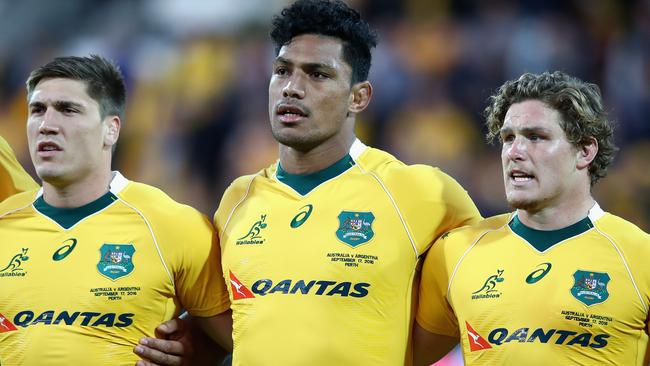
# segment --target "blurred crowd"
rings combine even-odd
[[[616,141],[622,149],[607,177],[596,185],[595,194],[602,207],[650,231],[650,123],[646,120],[650,113],[650,0],[530,0],[526,1],[412,0],[349,0],[380,33],[380,43],[375,52],[370,79],[376,89],[370,108],[359,117],[358,134],[365,143],[384,149],[406,162],[436,165],[456,178],[470,193],[484,216],[506,211],[498,147],[485,144],[482,112],[491,93],[503,82],[524,73],[559,69],[601,86],[607,110],[616,124]],[[277,146],[271,136],[268,122],[267,89],[274,53],[267,36],[271,16],[289,2],[285,0],[103,0],[19,1],[0,0],[0,133],[12,144],[24,165],[31,170],[25,139],[26,104],[24,82],[30,70],[60,55],[102,54],[115,60],[127,76],[128,106],[114,165],[128,177],[160,187],[176,199],[190,204],[211,216],[225,187],[238,175],[253,173],[277,159]]]

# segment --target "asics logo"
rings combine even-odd
[[[303,223],[307,221],[312,212],[313,208],[312,204],[308,204],[300,208],[301,211],[297,214],[295,215],[290,224],[291,228],[296,228],[300,227]]]
[[[77,243],[77,239],[73,238],[70,238],[66,240],[61,244],[67,244],[65,245],[64,245],[55,251],[52,257],[53,260],[58,261],[59,261],[67,257],[75,248]]]
[[[541,267],[530,273],[526,278],[526,282],[529,284],[533,284],[537,282],[546,276],[546,275],[550,270],[552,266],[551,263],[546,262],[548,263],[543,263],[537,266],[537,267]]]

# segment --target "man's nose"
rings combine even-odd
[[[506,152],[509,159],[514,160],[522,160],[525,156],[527,148],[526,144],[523,138],[516,137],[508,147]]]
[[[287,98],[291,98],[302,99],[305,97],[305,93],[304,80],[302,76],[293,74],[287,81],[285,85],[282,90],[283,97]]]
[[[56,112],[53,110],[48,108],[48,109],[43,115],[43,117],[39,126],[39,133],[48,134],[59,133],[60,129],[57,119]]]

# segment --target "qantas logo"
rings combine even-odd
[[[25,310],[16,314],[13,320],[13,324],[24,328],[41,324],[44,325],[55,325],[59,324],[87,326],[94,327],[113,327],[122,328],[130,326],[133,322],[134,313],[124,313],[120,314],[114,313],[84,312],[76,311],[72,312],[66,311],[57,312],[53,310],[45,311],[39,314],[29,310]],[[2,324],[6,324],[6,318],[0,325],[0,333],[3,329]]]
[[[514,342],[519,343],[551,343],[559,345],[588,347],[596,349],[605,347],[608,343],[607,339],[611,335],[605,334],[578,333],[574,331],[558,329],[528,328],[526,327],[517,329],[511,332],[505,328],[497,328],[492,330],[488,335],[487,340],[472,328],[468,322],[466,322],[470,352],[478,351],[493,348],[491,345],[500,346],[506,343]]]
[[[0,333],[8,332],[17,330],[17,329],[4,315],[0,313]]]
[[[466,322],[466,326],[470,348],[471,352],[475,351],[492,348],[490,344],[482,337],[470,326],[468,322]]]
[[[238,300],[248,298],[256,298],[251,291],[242,284],[231,271],[229,272],[231,288],[234,300]]]
[[[254,282],[249,290],[231,271],[229,274],[232,293],[234,301],[247,298],[255,298],[256,296],[263,296],[275,294],[334,296],[360,298],[368,295],[371,284],[362,282],[358,283],[354,283],[347,281],[341,282],[325,280],[302,280],[285,279],[275,282],[270,279],[260,279]]]

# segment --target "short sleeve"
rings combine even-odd
[[[448,302],[447,294],[450,275],[453,268],[448,268],[445,256],[445,246],[449,244],[445,239],[445,234],[443,237],[434,243],[432,247],[426,254],[423,266],[419,288],[418,304],[416,318],[418,324],[428,331],[433,333],[450,336],[459,336],[457,320],[453,310]]]
[[[201,215],[201,220],[196,220],[192,228],[184,227],[183,231],[187,241],[183,252],[181,265],[176,275],[175,282],[177,295],[185,309],[194,316],[207,317],[221,313],[229,309],[230,305],[228,292],[222,275],[221,264],[221,253],[217,236],[209,220]]]

